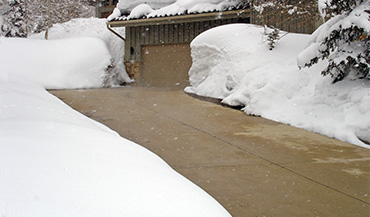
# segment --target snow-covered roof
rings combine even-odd
[[[144,1],[138,0],[134,1],[124,0],[120,0],[113,12],[108,18],[109,21],[120,21],[138,19],[146,19],[153,18],[174,16],[192,14],[206,13],[213,12],[220,12],[239,9],[243,9],[249,7],[249,4],[246,4],[247,0],[178,0],[176,1],[172,0],[158,1],[160,0],[145,1],[145,3],[141,3]],[[159,2],[163,3],[166,2],[169,3],[163,7],[155,8],[160,5]]]

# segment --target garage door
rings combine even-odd
[[[180,89],[185,87],[189,84],[188,77],[188,72],[191,66],[192,62],[190,52],[190,44],[175,44],[171,45],[157,45],[143,46],[142,49],[143,72],[142,77],[142,82],[147,86],[160,87],[164,87],[176,89]]]

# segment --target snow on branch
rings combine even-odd
[[[329,20],[318,29],[312,36],[312,44],[302,52],[298,57],[298,67],[310,67],[315,64],[320,60],[328,59],[328,66],[322,72],[323,75],[331,75],[334,79],[334,83],[343,79],[349,75],[351,79],[362,78],[370,79],[370,33],[370,1],[354,0],[347,1],[341,0],[319,0],[319,5],[321,8],[323,3],[327,4],[325,10],[329,9],[338,14]]]

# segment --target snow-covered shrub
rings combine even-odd
[[[365,78],[370,79],[370,57],[369,53],[370,47],[370,1],[366,0],[319,0],[319,5],[321,13],[326,17],[329,12],[335,16],[322,25],[312,36],[313,41],[310,46],[301,53],[298,57],[298,63],[299,67],[310,67],[315,64],[320,60],[328,59],[328,66],[322,72],[323,75],[330,75],[334,78],[333,83],[339,81],[348,76],[353,79],[358,78]]]

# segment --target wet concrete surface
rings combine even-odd
[[[123,87],[121,88],[78,90],[59,90],[50,92],[76,110],[118,132],[121,136],[129,139],[145,147],[163,158],[170,166],[206,191],[224,206],[233,217],[256,216],[370,216],[370,150],[359,147],[314,133],[292,127],[258,117],[248,116],[240,111],[197,99],[186,94],[181,90],[135,87]]]

